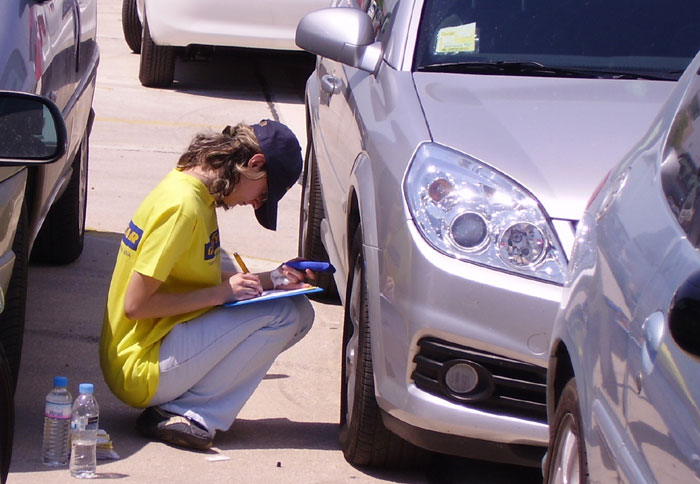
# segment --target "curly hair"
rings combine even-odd
[[[233,127],[227,126],[222,133],[200,133],[195,136],[187,149],[181,156],[177,164],[177,170],[183,170],[197,166],[216,173],[216,177],[209,187],[209,191],[214,198],[218,207],[228,208],[222,200],[231,193],[242,175],[252,179],[258,179],[267,175],[264,166],[262,172],[253,172],[247,165],[248,161],[256,154],[263,153],[251,126],[241,123]]]

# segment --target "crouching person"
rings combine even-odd
[[[221,304],[257,296],[265,289],[303,287],[305,280],[315,278],[311,271],[301,272],[285,265],[267,273],[222,272],[216,207],[252,206],[259,222],[268,229],[276,230],[277,204],[301,172],[301,151],[295,135],[282,123],[266,120],[252,126],[241,124],[218,133],[197,135],[174,168],[142,202],[123,235],[110,286],[100,341],[100,362],[104,377],[112,392],[128,405],[145,409],[135,423],[142,434],[169,443],[196,449],[209,449],[217,430],[227,430],[279,354],[300,340],[310,329],[314,316],[312,306],[304,295],[229,308]]]

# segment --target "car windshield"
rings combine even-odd
[[[696,0],[438,0],[425,0],[417,41],[414,70],[485,74],[577,77],[677,79],[700,48],[699,6]]]

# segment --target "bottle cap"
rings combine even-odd
[[[94,390],[94,387],[92,383],[81,383],[79,386],[79,392],[85,394],[92,394]]]
[[[53,380],[53,383],[54,387],[67,387],[67,381],[68,383],[67,377],[63,376],[55,376]]]

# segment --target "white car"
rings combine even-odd
[[[329,6],[329,0],[263,0],[255,2],[212,0],[122,0],[122,26],[126,42],[133,52],[141,54],[139,77],[142,85],[149,87],[168,87],[173,83],[175,60],[179,48],[202,45],[283,50],[299,50],[294,41],[296,26],[302,16],[312,11]]]

